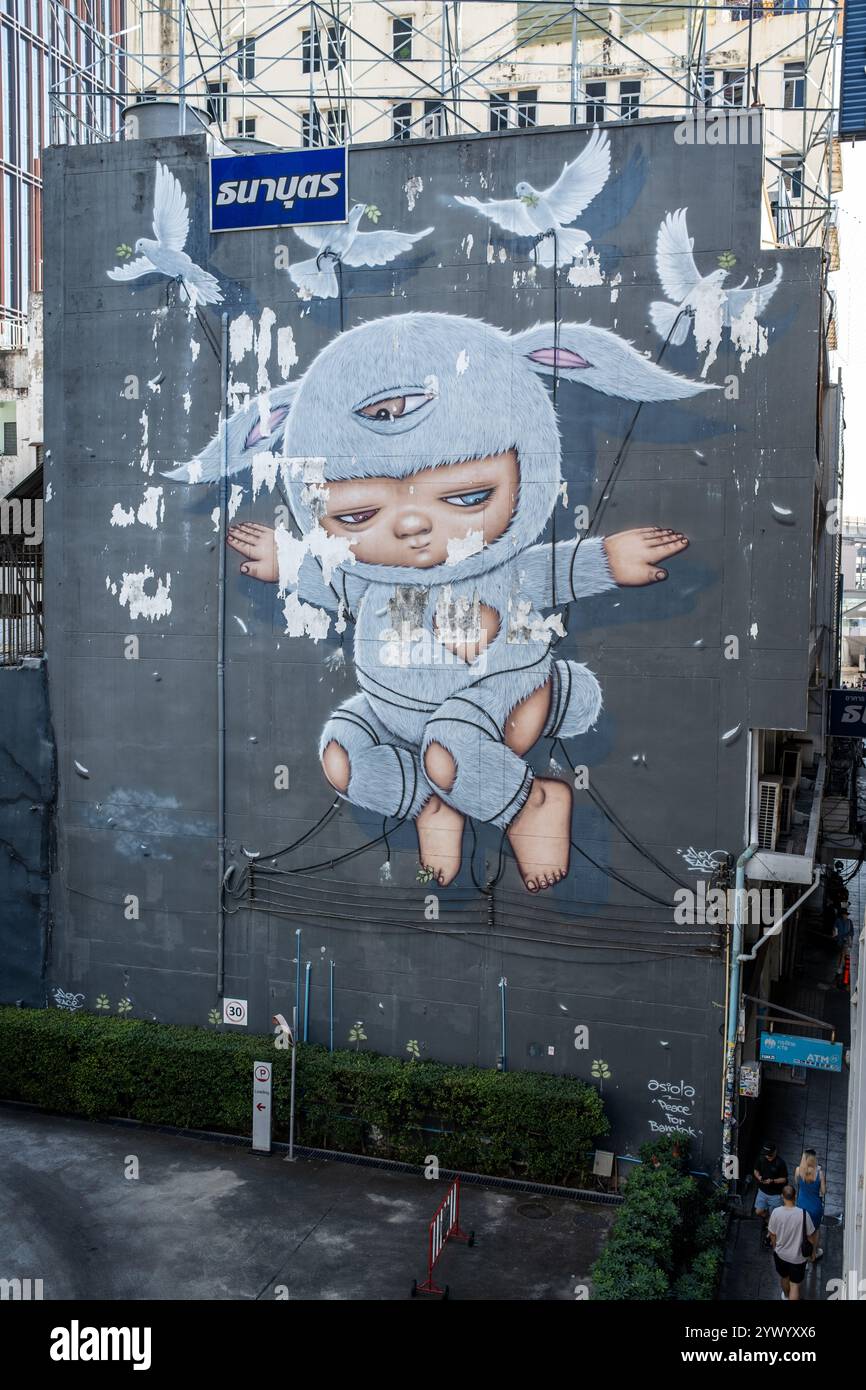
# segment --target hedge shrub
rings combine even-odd
[[[626,1184],[624,1202],[613,1225],[608,1241],[592,1272],[594,1300],[713,1300],[722,1269],[727,1218],[715,1188],[687,1174],[688,1146],[671,1135],[640,1148],[641,1165],[633,1170]]]
[[[296,1140],[301,1145],[372,1154],[418,1164],[434,1153],[442,1167],[578,1185],[586,1178],[586,1157],[609,1128],[597,1090],[578,1080],[530,1073],[509,1073],[424,1061],[396,1059],[367,1052],[329,1051],[317,1045],[303,1045],[298,1050]],[[0,1007],[0,1098],[30,1102],[56,1112],[95,1117],[133,1118],[145,1122],[247,1135],[251,1127],[251,1071],[253,1060],[273,1060],[274,1137],[288,1138],[291,1054],[275,1049],[273,1037],[227,1034],[186,1027],[52,1010],[31,1010]]]

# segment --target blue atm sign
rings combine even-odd
[[[831,1043],[817,1038],[761,1032],[760,1041],[760,1060],[779,1064],[803,1067],[827,1071],[841,1072],[843,1049],[842,1043]]]
[[[343,223],[347,220],[347,150],[341,146],[290,152],[282,151],[213,158],[210,163],[212,232],[272,228],[304,224]]]

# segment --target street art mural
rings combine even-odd
[[[289,631],[306,631],[316,642],[328,631],[328,611],[355,625],[354,660],[360,691],[331,715],[320,737],[323,772],[337,792],[358,806],[417,824],[420,865],[445,887],[458,873],[465,816],[505,829],[526,887],[533,892],[558,884],[568,871],[572,800],[568,784],[535,776],[522,756],[543,737],[573,739],[595,724],[603,701],[598,681],[583,663],[554,658],[556,640],[567,635],[558,607],[619,587],[641,586],[667,579],[663,564],[687,547],[686,536],[653,523],[613,535],[539,543],[564,487],[556,413],[542,379],[580,380],[594,391],[635,402],[681,401],[708,388],[657,366],[609,330],[568,323],[540,325],[514,336],[479,321],[441,314],[411,314],[372,321],[341,335],[325,348],[298,382],[268,394],[268,429],[285,481],[297,534],[253,524],[234,525],[227,543],[244,558],[240,572],[280,586]],[[251,468],[262,443],[261,422],[247,411],[231,422],[230,473]],[[222,438],[218,435],[201,455],[169,476],[212,483],[221,474]]]
[[[724,999],[724,945],[718,927],[675,922],[674,892],[714,877],[741,848],[749,728],[799,721],[814,483],[817,257],[760,249],[760,149],[677,146],[672,122],[361,147],[350,152],[347,223],[210,234],[207,138],[195,136],[51,153],[46,208],[49,286],[46,495],[47,622],[60,781],[51,989],[64,1000],[128,1000],[130,1015],[222,1025],[222,995],[247,1001],[254,1030],[298,1006],[310,1040],[404,1055],[409,1037],[424,1057],[576,1075],[603,1089],[620,1153],[650,1137],[647,1080],[695,1087],[689,1125],[706,1137],[718,1127],[718,1001]],[[721,188],[755,189],[740,206],[716,194]]]

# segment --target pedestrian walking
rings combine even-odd
[[[758,1188],[754,1210],[763,1223],[762,1242],[767,1248],[770,1244],[767,1225],[771,1213],[782,1205],[782,1189],[788,1182],[788,1170],[784,1161],[778,1154],[774,1142],[768,1141],[763,1146],[762,1151],[753,1172]]]
[[[769,1219],[769,1237],[773,1250],[774,1263],[781,1282],[781,1296],[783,1300],[798,1301],[807,1263],[811,1258],[817,1238],[817,1233],[809,1213],[796,1207],[794,1186],[786,1183],[782,1190],[782,1204],[771,1212]]]
[[[837,988],[842,988],[844,983],[846,959],[848,955],[854,932],[853,923],[848,913],[846,905],[840,908],[834,923],[834,934],[838,951],[836,969],[835,984]]]
[[[818,1163],[816,1151],[812,1149],[805,1149],[794,1175],[797,1208],[808,1213],[815,1228],[816,1236],[811,1258],[813,1263],[823,1256],[823,1249],[819,1247],[820,1229],[824,1216],[824,1208],[826,1192],[826,1183],[824,1173]]]

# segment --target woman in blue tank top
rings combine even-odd
[[[795,1171],[794,1180],[797,1195],[796,1206],[809,1214],[817,1232],[823,1220],[826,1185],[824,1174],[817,1162],[817,1155],[815,1149],[805,1149],[802,1155],[800,1162]],[[816,1240],[810,1262],[815,1262],[823,1253]]]

